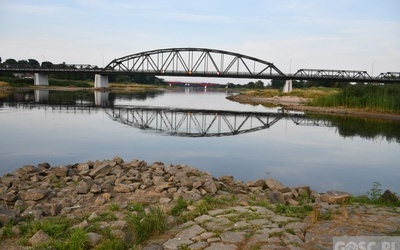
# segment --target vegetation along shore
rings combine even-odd
[[[371,190],[360,196],[353,196],[345,192],[331,191],[321,194],[313,190],[308,186],[288,187],[276,180],[269,178],[245,182],[235,180],[230,176],[214,177],[208,173],[186,165],[166,165],[161,162],[149,164],[141,160],[124,161],[120,156],[110,160],[96,161],[51,167],[47,162],[37,166],[27,165],[0,178],[0,249],[193,249],[332,249],[332,236],[347,235],[379,236],[383,235],[400,236],[400,202],[398,197],[389,190],[383,191],[380,183],[373,183]]]
[[[316,113],[320,113],[357,116],[386,119],[400,120],[400,85],[357,85],[348,85],[342,88],[331,88],[319,87],[296,89],[289,93],[284,93],[280,90],[270,89],[246,90],[237,95],[229,96],[228,99],[242,103],[268,105],[277,105],[282,106],[288,110],[292,110]]]

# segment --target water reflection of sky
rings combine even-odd
[[[114,105],[138,105],[154,107],[169,107],[176,108],[199,109],[221,110],[238,111],[245,111],[264,112],[268,109],[260,105],[256,105],[242,104],[225,100],[225,98],[229,93],[224,91],[220,92],[214,92],[205,90],[200,88],[200,89],[183,88],[181,91],[171,91],[159,96],[155,99],[137,100],[129,100],[116,98]],[[267,110],[276,110],[275,108]]]
[[[267,173],[289,186],[308,185],[320,192],[332,189],[350,191],[357,194],[364,193],[371,188],[374,181],[382,183],[384,189],[390,189],[396,192],[400,192],[400,173],[398,163],[400,148],[398,143],[389,143],[385,140],[369,140],[357,137],[345,138],[338,136],[335,128],[298,126],[289,120],[281,120],[269,129],[237,136],[205,138],[172,137],[139,130],[111,120],[107,114],[101,110],[90,112],[49,110],[0,108],[0,124],[0,174],[11,172],[22,165],[49,162],[52,166],[97,160],[110,159],[117,155],[128,161],[132,159],[143,159],[149,163],[160,161],[166,164],[187,164],[210,172],[215,176],[232,175],[237,179],[246,181],[266,177]],[[150,99],[140,103],[140,105],[161,106],[165,105],[174,106],[197,107],[201,104],[201,108],[225,109],[234,110],[239,104],[224,100],[224,94],[210,94],[200,98],[196,95],[163,94],[160,98]],[[243,109],[260,111],[266,109],[260,106],[239,106]]]

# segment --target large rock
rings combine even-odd
[[[93,184],[90,190],[90,192],[97,194],[97,193],[101,193],[102,189],[100,185],[94,184]]]
[[[35,166],[31,165],[24,165],[24,166],[20,168],[13,172],[17,175],[22,175],[20,176],[24,175],[37,172],[38,170]]]
[[[340,204],[346,202],[346,200],[351,196],[347,193],[338,191],[329,191],[321,195],[320,198],[322,202],[326,202],[330,204]]]
[[[10,174],[7,174],[3,176],[1,181],[3,184],[7,189],[11,187],[11,186],[14,181],[19,179],[18,177]]]
[[[127,193],[132,192],[134,191],[132,187],[128,185],[123,184],[119,184],[115,186],[113,190],[118,193]]]
[[[56,176],[60,178],[61,177],[66,177],[68,173],[69,168],[66,166],[58,166],[53,168],[52,169],[52,173],[56,175]]]
[[[98,234],[93,232],[89,232],[88,234],[87,232],[87,237],[89,246],[94,247],[99,243],[102,237]]]
[[[7,209],[0,206],[0,227],[6,224],[11,220],[15,220],[16,218],[16,213],[12,210]]]
[[[18,197],[14,193],[8,192],[10,193],[6,193],[0,194],[0,199],[4,200],[5,201],[12,202],[16,201]]]
[[[84,175],[90,172],[90,165],[87,163],[82,163],[84,164],[79,164],[77,167],[77,169],[80,174],[80,175]]]
[[[42,163],[38,164],[38,168],[41,169],[49,169],[51,167],[49,163],[45,162],[46,163]]]
[[[217,192],[217,187],[214,181],[210,180],[206,181],[203,185],[202,188],[209,193],[214,194]]]
[[[63,207],[62,205],[58,203],[59,204],[50,204],[45,207],[46,213],[52,216],[57,216],[60,212]]]
[[[276,204],[274,203],[279,203],[285,205],[286,203],[284,196],[282,193],[276,190],[267,190],[267,195],[271,203]]]
[[[234,180],[233,176],[222,176],[218,179],[225,184],[229,184],[228,185],[232,184]]]
[[[48,193],[47,190],[29,190],[31,191],[20,192],[19,195],[22,200],[27,201],[37,201],[43,199],[47,196]]]
[[[302,195],[302,193],[307,195],[308,193],[308,196],[311,192],[311,188],[308,186],[296,186],[298,187],[293,187],[293,189],[294,189],[300,194],[298,195]]]
[[[28,241],[28,245],[35,246],[33,247],[48,243],[51,241],[51,237],[42,230],[40,230],[32,236]]]
[[[284,188],[284,185],[278,181],[274,179],[270,178],[267,178],[265,182],[265,183],[269,189],[274,190],[278,190]]]
[[[397,196],[393,194],[390,190],[386,190],[382,196],[381,195],[381,199],[385,202],[390,203],[397,203],[399,202],[399,198],[395,197]]]
[[[86,194],[90,191],[91,187],[91,183],[83,180],[79,182],[76,188],[77,193],[80,194]]]
[[[117,156],[113,158],[113,162],[114,162],[119,165],[121,165],[125,162],[124,161],[121,157]]]
[[[266,186],[266,181],[262,179],[259,179],[249,184],[251,185],[248,186],[253,187],[259,187],[264,188],[265,184]]]
[[[112,166],[109,164],[102,164],[96,167],[91,171],[90,171],[89,175],[93,177],[99,176],[101,175],[105,175],[109,174],[112,170]]]
[[[173,187],[174,184],[170,182],[161,182],[155,187],[155,191],[161,193],[159,192],[163,192],[166,188],[167,189],[171,187]]]

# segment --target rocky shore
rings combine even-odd
[[[46,162],[37,166],[27,165],[0,178],[0,249],[25,249],[31,246],[40,246],[51,240],[51,236],[39,229],[23,244],[19,243],[21,236],[20,226],[27,216],[37,221],[52,217],[83,218],[71,226],[85,229],[88,237],[86,249],[94,248],[104,240],[104,235],[91,231],[91,226],[101,214],[107,211],[113,211],[114,219],[101,221],[101,227],[109,229],[112,235],[124,242],[127,249],[313,249],[332,249],[332,236],[353,235],[374,236],[387,235],[400,235],[400,208],[368,205],[355,203],[346,203],[350,196],[342,192],[329,192],[320,194],[307,186],[287,187],[278,181],[270,178],[246,182],[235,180],[230,176],[223,176],[216,178],[207,173],[186,165],[164,165],[161,161],[150,164],[140,160],[125,161],[118,156],[111,160],[99,161],[52,167]],[[146,208],[160,207],[167,217],[167,227],[165,232],[151,237],[139,245],[132,247],[135,235],[126,219],[126,215],[133,212],[129,207],[133,204],[139,204]],[[202,204],[211,198],[220,202],[218,207],[196,211]],[[399,198],[388,191],[383,195],[390,201],[397,203]],[[13,221],[12,237],[6,237],[5,225],[9,225]],[[182,200],[186,202],[179,214],[173,213]],[[182,217],[186,214],[196,215],[192,217]]]

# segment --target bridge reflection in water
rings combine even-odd
[[[107,91],[94,91],[94,94],[95,106],[100,106],[105,107],[109,105],[109,92]],[[49,89],[35,89],[34,92],[34,98],[35,102],[40,103],[46,102],[49,101]]]
[[[188,137],[215,137],[236,135],[253,132],[269,128],[281,119],[291,119],[296,125],[313,126],[332,126],[328,120],[324,120],[308,118],[303,114],[295,113],[293,114],[282,111],[274,112],[242,112],[236,111],[214,110],[173,109],[148,107],[130,107],[128,108],[114,108],[110,111],[105,111],[113,120],[142,130],[146,130],[173,136]]]
[[[333,127],[331,121],[327,119],[315,118],[309,117],[301,113],[292,113],[282,110],[275,112],[256,112],[213,110],[187,109],[156,107],[136,106],[116,106],[112,107],[93,105],[83,102],[77,102],[73,104],[67,103],[49,103],[27,102],[16,101],[12,102],[3,102],[2,105],[15,108],[31,109],[35,109],[47,111],[63,111],[77,113],[87,113],[103,111],[113,120],[130,126],[138,129],[167,135],[183,137],[217,137],[238,135],[257,131],[267,129],[282,119],[291,120],[297,125],[304,126],[310,126]],[[101,98],[103,101],[107,98]]]

